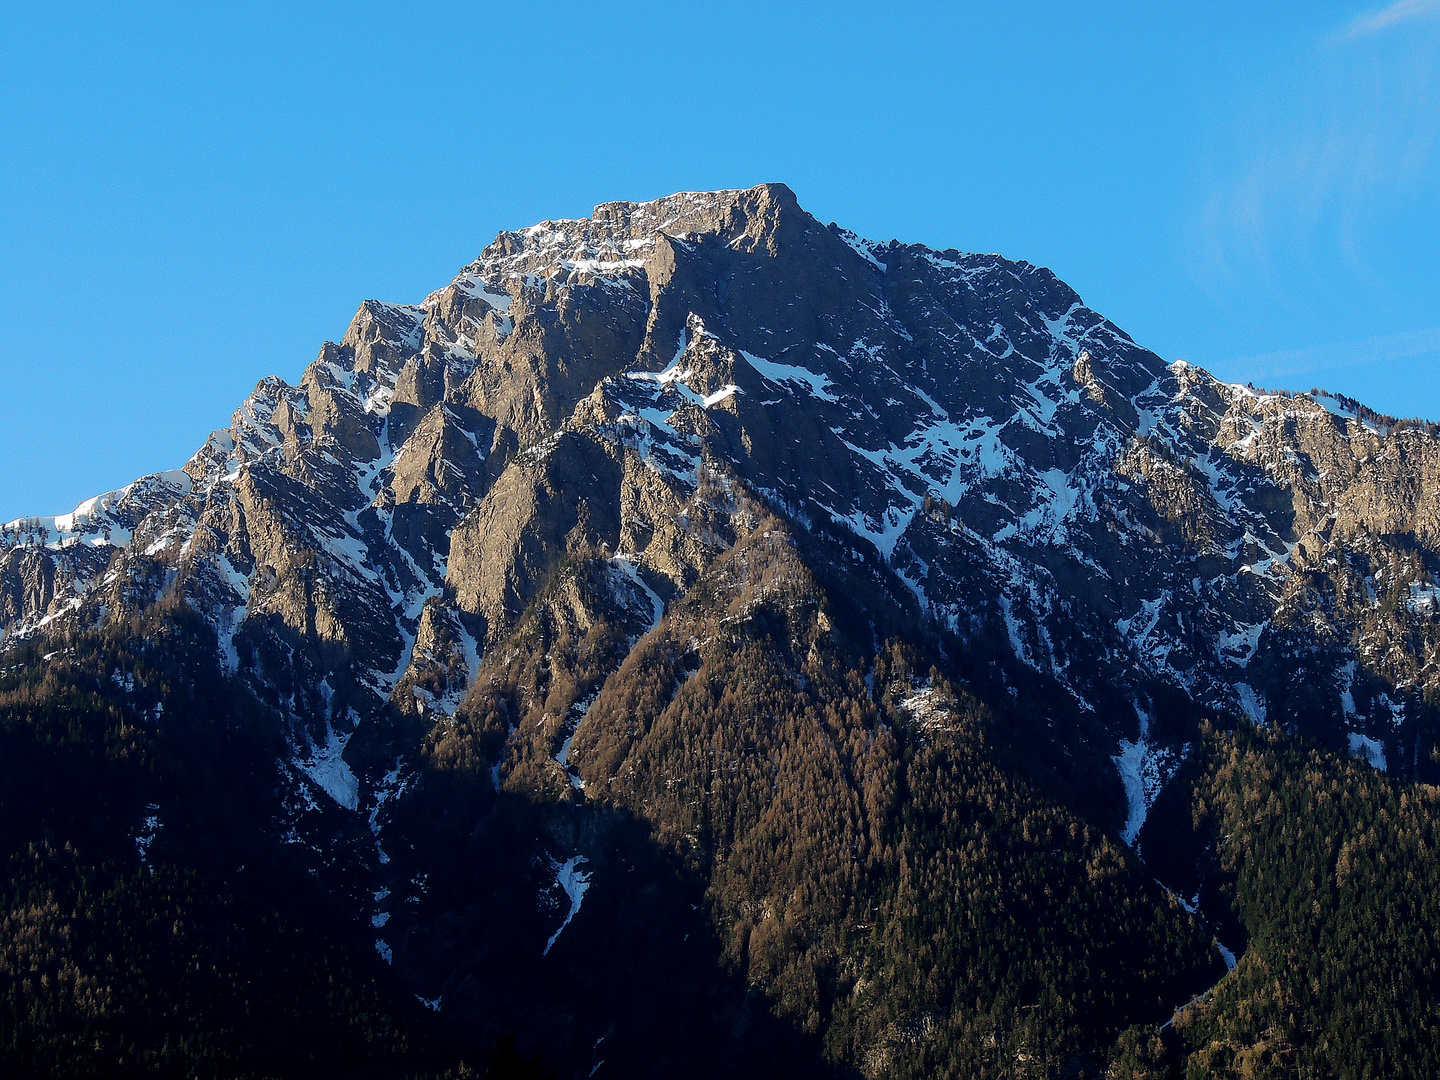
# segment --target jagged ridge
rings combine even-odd
[[[503,640],[567,551],[601,550],[620,572],[614,594],[639,636],[734,540],[702,491],[737,483],[801,529],[838,537],[853,557],[843,573],[869,577],[958,643],[996,643],[1069,702],[1050,706],[1056,724],[1097,754],[1114,756],[1129,799],[1124,836],[1135,841],[1147,806],[1181,753],[1177,711],[1329,725],[1381,764],[1416,773],[1424,698],[1436,688],[1434,611],[1440,454],[1430,433],[1383,428],[1333,397],[1258,393],[1144,351],[1044,269],[1002,258],[867,241],[808,216],[781,184],[597,207],[592,217],[503,233],[449,284],[414,307],[366,301],[339,344],[327,343],[296,387],[268,378],[180,472],[145,478],[56,519],[22,519],[4,527],[0,611],[9,640],[107,616],[172,590],[211,618],[227,665],[293,721],[297,766],[344,806],[372,809],[399,780],[393,767],[350,765],[346,740],[391,712],[452,714],[492,643]],[[1018,698],[1026,680],[1001,672]]]

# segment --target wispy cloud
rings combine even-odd
[[[1249,376],[1258,382],[1300,376],[1310,379],[1320,374],[1368,365],[1388,363],[1432,355],[1440,356],[1440,327],[1377,337],[1366,340],[1275,352],[1237,359],[1225,364],[1227,370],[1254,373]]]
[[[1399,23],[1411,20],[1440,14],[1440,0],[1397,0],[1385,8],[1360,14],[1341,30],[1327,39],[1327,43],[1336,45],[1382,32]]]
[[[1376,49],[1321,48],[1300,57],[1296,67],[1279,70],[1237,111],[1228,131],[1214,143],[1207,165],[1210,176],[1196,219],[1197,268],[1211,286],[1226,288],[1271,282],[1278,265],[1292,271],[1283,276],[1297,289],[1307,266],[1345,263],[1358,280],[1368,278],[1374,229],[1403,207],[1422,214],[1440,166],[1440,17],[1400,34],[1381,34],[1386,28],[1426,16],[1440,16],[1440,0],[1403,0],[1354,20],[1342,35],[1348,39],[1377,34]]]

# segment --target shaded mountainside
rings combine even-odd
[[[1329,395],[1272,393],[1227,384],[1139,347],[1045,269],[996,257],[866,241],[806,214],[783,185],[597,206],[592,217],[503,233],[449,284],[414,307],[368,301],[294,386],[268,378],[180,471],[149,476],[56,518],[24,518],[0,528],[0,619],[9,738],[62,775],[52,748],[136,731],[163,742],[185,728],[167,701],[203,689],[266,747],[245,769],[249,839],[317,883],[340,923],[369,933],[333,946],[458,1029],[461,1056],[509,1031],[567,1076],[788,1071],[880,1076],[1094,1074],[1189,1048],[1212,1069],[1238,1068],[1267,1033],[1207,1018],[1146,1035],[1191,996],[1241,977],[1268,892],[1235,894],[1250,864],[1203,824],[1240,797],[1220,765],[1226,731],[1271,725],[1341,772],[1348,755],[1408,786],[1435,781],[1440,674],[1440,436]],[[61,822],[39,794],[7,843],[16,858],[72,842],[99,865],[165,851]],[[142,793],[101,753],[95,791],[117,793],[98,816],[163,839],[188,814],[159,781]],[[164,683],[114,660],[129,642],[181,618],[192,666]],[[34,719],[90,679],[95,728],[62,736]],[[191,872],[204,846],[194,837],[169,849],[175,873]],[[232,889],[240,851],[204,856]],[[1279,768],[1317,768],[1266,744]],[[1406,855],[1428,881],[1426,842]]]

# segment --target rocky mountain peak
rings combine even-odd
[[[1254,1022],[1269,1041],[1317,981],[1272,979],[1324,936],[1305,928],[1375,850],[1376,824],[1416,815],[1427,795],[1392,779],[1440,780],[1440,433],[1332,394],[1256,390],[1145,350],[1044,268],[989,255],[870,240],[811,218],[783,185],[598,205],[591,217],[506,232],[419,305],[367,301],[296,382],[266,377],[181,470],[145,477],[56,517],[26,517],[0,527],[0,666],[15,718],[45,699],[50,720],[4,727],[7,749],[64,730],[77,756],[7,754],[7,785],[44,787],[106,737],[139,833],[107,809],[108,867],[163,857],[196,850],[231,879],[285,877],[334,907],[347,944],[375,942],[366,964],[466,1033],[528,1032],[573,1075],[764,1075],[798,1033],[865,1077],[950,1072],[1100,1075],[1110,1043],[1205,990],[1246,950],[1223,892],[1236,868],[1279,896],[1251,924],[1283,939],[1226,986],[1284,1002]],[[1427,832],[1382,875],[1425,923]],[[1370,980],[1410,1015],[1426,1007],[1394,974],[1425,965],[1372,960]],[[1375,807],[1333,827],[1339,805],[1360,789]],[[1395,921],[1384,958],[1424,936]],[[1220,992],[1187,1006],[1192,1039]],[[167,781],[136,783],[142,757]],[[1348,908],[1337,940],[1358,941]],[[1310,1017],[1338,1000],[1315,991]]]
[[[1164,701],[1173,716],[1310,717],[1388,745],[1399,769],[1437,675],[1428,616],[1436,575],[1438,442],[1432,432],[1377,423],[1360,405],[1327,396],[1258,393],[1142,349],[1046,269],[1002,258],[863,239],[810,217],[783,184],[598,206],[591,217],[503,232],[448,284],[415,306],[365,301],[338,343],[326,343],[295,387],[268,377],[179,473],[145,479],[65,517],[6,525],[0,587],[7,640],[75,620],[114,618],[121,583],[158,580],[212,620],[226,661],[268,702],[296,682],[328,691],[282,697],[300,749],[418,707],[454,711],[481,664],[545,597],[558,567],[600,559],[623,623],[640,635],[709,574],[739,535],[725,505],[757,499],[827,564],[832,586],[877,599],[861,622],[924,625],[953,653],[998,657],[983,677],[1017,709],[1046,709],[1065,754],[1140,799],[1127,809],[1135,834],[1185,725],[1150,724]],[[1305,693],[1277,660],[1299,649],[1313,660]],[[1108,761],[1123,742],[1141,772],[1116,776]],[[378,798],[379,773],[358,789]],[[416,698],[428,680],[449,690]]]

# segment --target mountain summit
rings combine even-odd
[[[674,877],[745,992],[712,1008],[725,1032],[752,1031],[753,993],[829,1060],[876,1076],[922,1065],[938,1046],[1020,1046],[1020,1028],[962,998],[974,956],[951,940],[913,981],[883,932],[952,933],[965,913],[936,892],[964,845],[985,839],[961,877],[1029,874],[983,846],[1024,818],[1059,862],[1034,880],[1069,881],[1086,914],[1045,948],[1080,949],[1079,939],[1150,965],[1125,989],[1126,970],[1095,968],[1103,1004],[1074,1022],[1110,1032],[1159,1015],[1224,972],[1208,938],[1230,916],[1174,906],[1153,876],[1184,897],[1202,891],[1193,855],[1150,814],[1210,730],[1276,726],[1400,778],[1431,781],[1439,670],[1440,437],[1342,398],[1232,386],[1140,347],[1046,269],[997,257],[865,239],[809,216],[783,184],[597,206],[591,216],[502,233],[449,283],[414,306],[368,301],[293,385],[268,377],[179,471],[148,476],[55,518],[24,518],[0,527],[0,644],[60,641],[177,606],[199,614],[218,673],[277,723],[275,831],[333,879],[398,975],[441,1011],[499,1032],[559,1025],[549,1052],[569,1070],[645,1059],[646,1019],[607,1010],[589,982],[630,901],[649,911]],[[498,942],[465,904],[462,885],[500,895],[520,944]],[[984,791],[1018,811],[965,834],[948,802]],[[488,968],[515,948],[533,965],[579,964],[563,991],[552,974],[500,977]],[[956,745],[990,748],[958,771],[968,795],[921,774]],[[636,899],[634,826],[671,864],[641,867],[655,893]],[[1105,880],[1123,884],[1147,928],[1119,918]],[[495,839],[506,800],[531,808]],[[1027,892],[1023,919],[1045,921],[1044,904]]]

